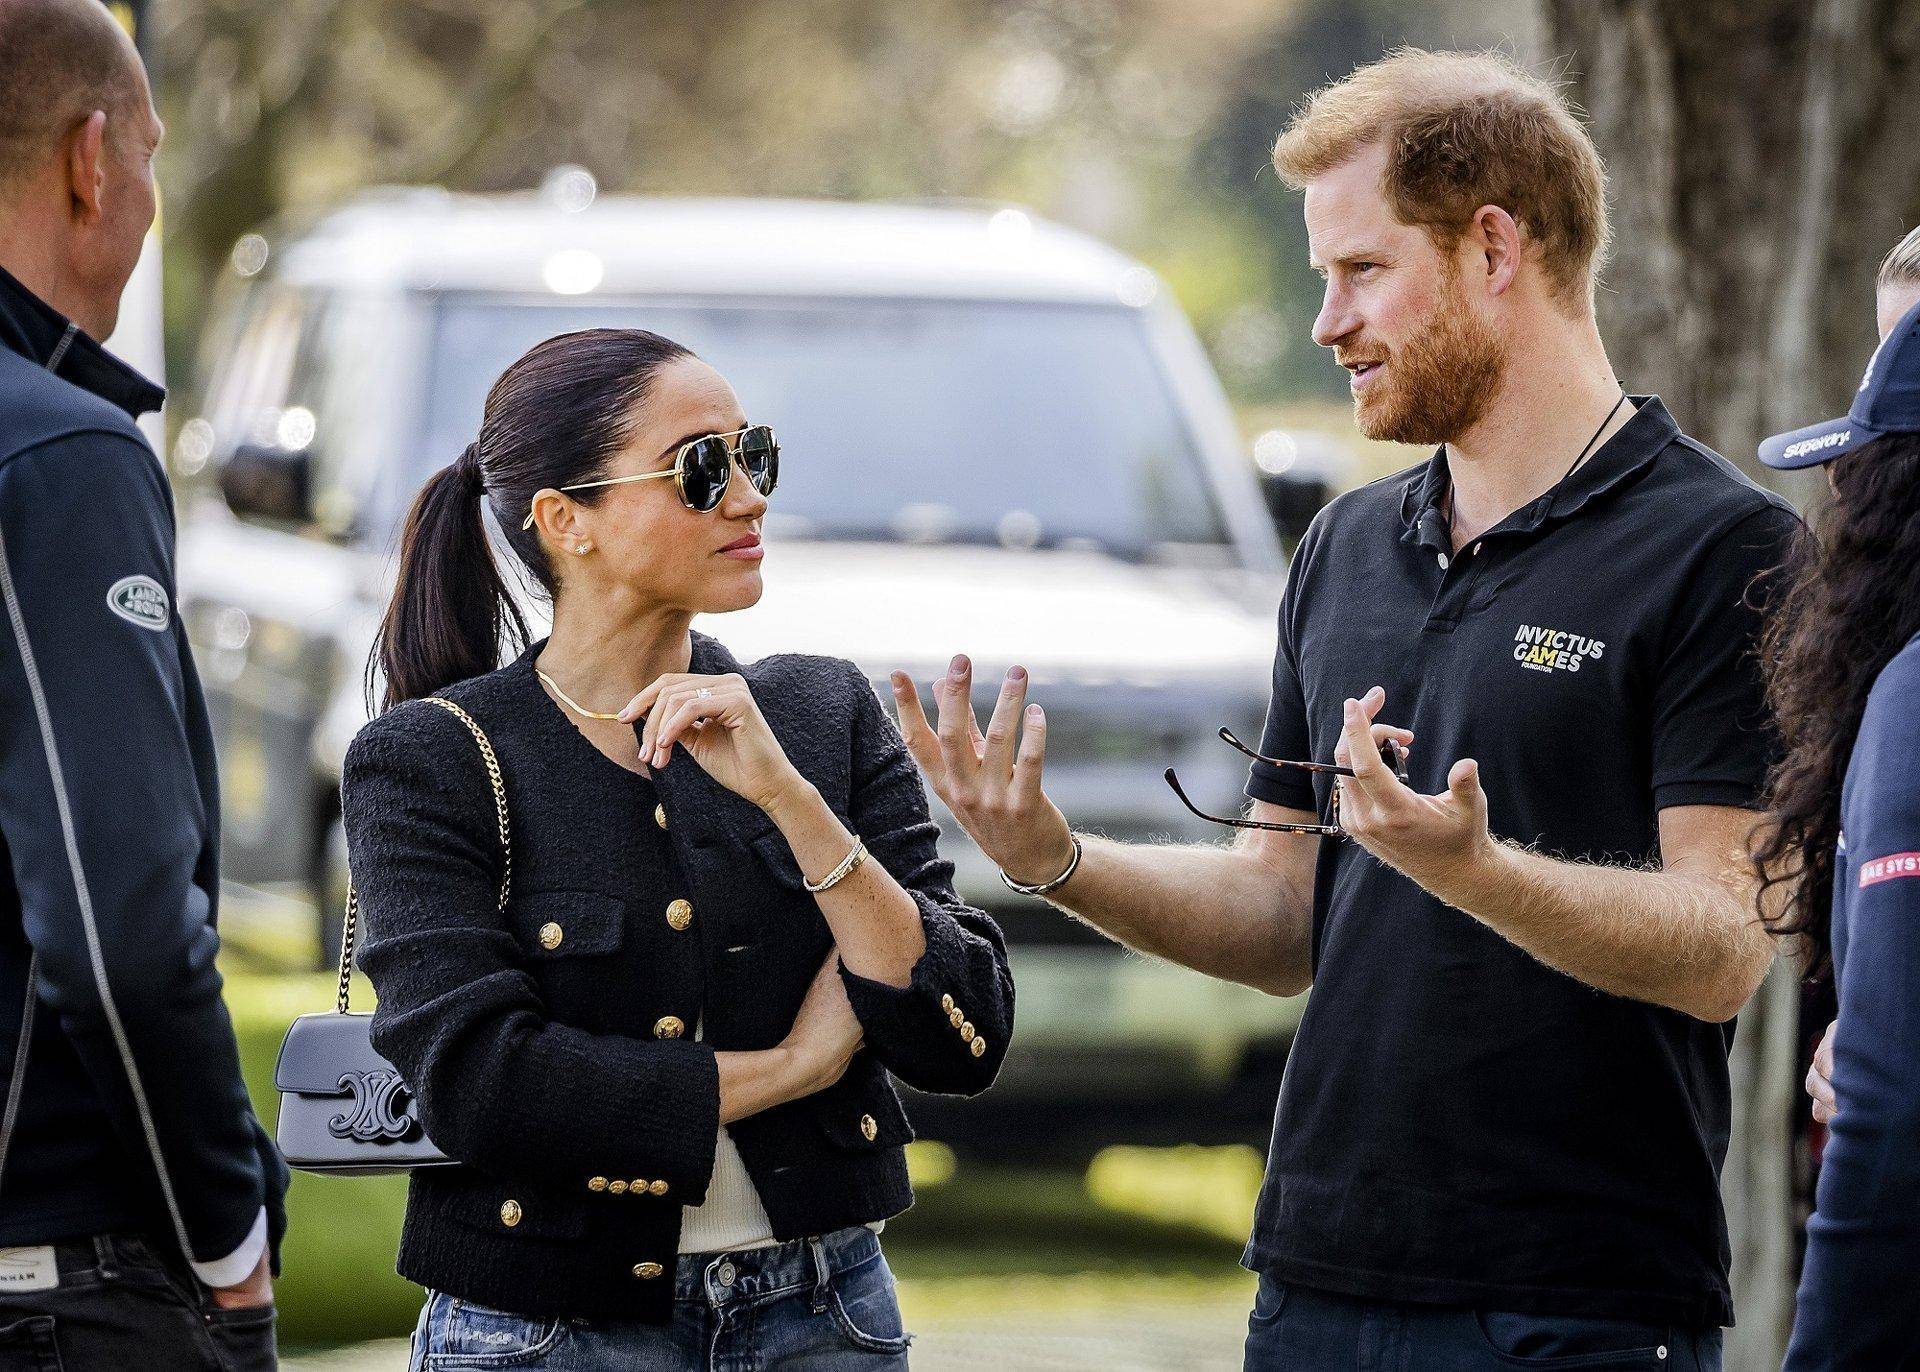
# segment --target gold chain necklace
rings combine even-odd
[[[543,683],[550,688],[563,703],[580,715],[597,720],[611,721],[620,719],[619,712],[602,712],[589,709],[579,704],[568,695],[548,673],[536,666],[536,674]]]

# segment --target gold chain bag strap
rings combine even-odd
[[[334,1010],[300,1016],[293,1021],[283,1042],[274,1078],[282,1099],[276,1138],[291,1167],[311,1172],[350,1175],[375,1175],[453,1162],[427,1138],[418,1116],[417,1102],[398,1071],[371,1046],[371,1014],[349,1010],[351,974],[358,937],[358,896],[349,876]],[[497,908],[503,912],[510,897],[512,873],[509,812],[499,760],[485,731],[459,704],[440,696],[426,696],[427,701],[455,716],[473,736],[481,755],[493,794],[503,865]]]

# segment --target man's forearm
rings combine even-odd
[[[1072,878],[1047,899],[1125,945],[1218,978],[1244,983],[1276,995],[1297,994],[1310,984],[1311,891],[1246,848],[1202,845],[1131,845],[1083,835],[1083,858]]]
[[[1470,914],[1546,964],[1604,992],[1667,1006],[1715,1023],[1732,1017],[1752,992],[1772,959],[1772,945],[1756,919],[1750,894],[1735,883],[1693,870],[1642,870],[1569,862],[1499,841],[1456,881],[1433,882],[1428,887],[1440,898]]]

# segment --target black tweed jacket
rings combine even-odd
[[[682,1206],[704,1198],[719,1130],[716,1050],[764,1050],[783,1039],[832,938],[790,850],[768,816],[715,783],[680,749],[651,782],[598,752],[542,690],[531,666],[540,643],[511,665],[446,689],[489,733],[503,772],[513,831],[511,901],[497,910],[502,858],[491,790],[475,741],[447,711],[417,700],[384,713],[361,730],[346,756],[342,798],[349,853],[366,929],[361,964],[378,992],[373,1042],[407,1077],[429,1134],[458,1164],[414,1173],[397,1269],[411,1281],[524,1314],[668,1320]],[[991,918],[957,899],[914,763],[861,671],[840,659],[783,654],[743,667],[716,640],[693,634],[692,672],[741,672],[788,756],[921,907],[928,950],[903,990],[842,973],[867,1042],[836,1086],[728,1126],[781,1240],[890,1217],[912,1202],[901,1146],[913,1136],[889,1075],[929,1092],[976,1094],[993,1081],[1011,1035],[1014,996],[1002,935]]]

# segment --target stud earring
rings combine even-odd
[[[583,543],[574,546],[573,551],[578,555],[583,555],[591,549],[591,543]]]

